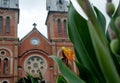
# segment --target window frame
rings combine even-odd
[[[67,21],[66,18],[63,22],[64,26],[64,33],[66,37],[67,35]]]
[[[0,16],[0,34],[2,34],[3,26],[3,18],[4,17]]]
[[[4,58],[3,63],[3,74],[6,74],[4,75],[8,74],[8,68],[9,62],[8,58]],[[5,61],[6,59],[6,63]]]
[[[58,36],[61,37],[62,35],[62,23],[61,19],[57,19],[57,23],[58,31]]]
[[[5,30],[6,28],[5,32],[8,36],[10,33],[10,17],[8,15],[6,18],[6,23]]]

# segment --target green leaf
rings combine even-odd
[[[80,75],[81,79],[85,80],[86,82],[87,83],[99,83],[97,79],[91,72],[92,71],[90,71],[85,67],[77,61],[75,61],[76,64],[79,71],[80,71]]]
[[[99,20],[97,19],[93,9],[92,5],[90,5],[89,0],[77,0],[78,4],[81,6],[88,18],[88,20],[90,20],[93,25],[94,26],[97,33],[100,38],[101,40],[102,38],[102,42],[104,42],[107,46],[108,42],[107,39],[105,37],[100,24]]]
[[[90,47],[92,48],[91,41],[89,34],[87,23],[87,21],[81,16],[76,12],[72,4],[71,5],[69,9],[68,18],[69,16],[68,21],[68,32],[70,39],[71,40],[73,44],[75,49],[76,49],[76,51],[78,54],[77,59],[82,62],[85,66],[90,67],[88,66],[92,67],[93,65],[92,61],[91,60],[89,55],[88,54],[90,53],[94,55],[94,54],[93,50],[87,48]]]
[[[37,83],[37,79],[36,81],[33,76],[28,73],[25,75],[27,76],[27,80],[28,80],[32,83]]]
[[[120,0],[117,8],[113,16],[112,15],[112,19],[117,19],[115,18],[119,16],[119,12],[120,8],[119,10],[120,6]]]
[[[72,41],[74,47],[76,58],[77,56],[78,61],[82,64],[94,74],[101,83],[105,82],[104,78],[99,66],[98,61],[97,61],[95,52],[93,46],[91,38],[89,32],[87,22],[82,16],[78,14],[74,8],[72,4],[71,4],[69,9],[68,18],[68,33],[71,41]]]
[[[106,21],[105,16],[98,10],[100,9],[97,9],[94,5],[94,9],[97,16],[98,22],[99,22],[103,32],[105,35],[106,25]]]
[[[108,82],[109,83],[120,83],[119,75],[118,74],[116,70],[116,68],[112,59],[111,54],[109,49],[106,45],[101,39],[95,29],[97,27],[94,27],[90,21],[88,21],[89,29],[93,44],[96,52],[97,60],[98,60],[103,73],[104,73],[105,78]]]
[[[63,76],[59,75],[57,78],[57,83],[68,83]]]
[[[82,83],[86,83],[82,80],[74,73],[68,68],[66,66],[60,59],[60,58],[56,56],[52,56],[53,59],[57,64],[59,68],[59,70],[65,79],[68,83],[79,83],[77,82]]]

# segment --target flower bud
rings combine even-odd
[[[118,30],[120,30],[120,16],[118,16],[115,21],[115,24]]]
[[[114,14],[115,8],[115,7],[113,3],[112,2],[108,2],[106,5],[106,11],[109,16],[112,17],[113,12]]]
[[[119,40],[117,39],[115,39],[111,41],[110,46],[112,53],[116,55],[119,55]]]

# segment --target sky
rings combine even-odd
[[[46,37],[47,37],[47,28],[45,24],[46,19],[47,15],[46,6],[46,0],[33,0],[35,1],[31,0],[19,0],[20,15],[19,18],[20,16],[18,27],[18,37],[21,39],[30,32],[33,28],[33,23],[36,23],[37,24],[36,28]],[[106,0],[90,0],[92,4],[98,7],[106,17],[107,18],[108,18],[105,12],[105,6]],[[80,8],[78,8],[78,7],[75,2],[77,1],[75,0],[71,0],[74,4],[76,8],[80,10],[78,10],[85,18],[85,16],[81,10]],[[112,0],[114,3],[116,7],[118,5],[118,1],[120,0]]]
[[[22,38],[33,29],[33,23],[36,23],[37,24],[36,28],[46,37],[47,37],[47,29],[45,23],[47,15],[46,6],[46,0],[33,0],[35,1],[31,0],[19,0],[20,15],[19,17],[20,19],[19,18],[18,31],[18,37],[21,39]]]

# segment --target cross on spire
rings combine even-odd
[[[35,23],[33,24],[34,28],[36,28],[37,24]]]

